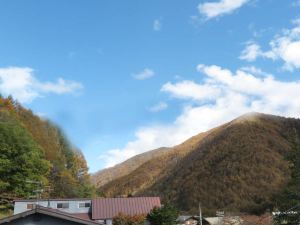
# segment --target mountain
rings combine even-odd
[[[181,144],[170,149],[164,154],[153,157],[128,174],[118,178],[98,187],[98,191],[106,196],[131,195],[135,196],[144,195],[157,195],[162,197],[163,201],[168,201],[174,204],[183,212],[196,213],[198,209],[198,202],[202,203],[205,213],[212,214],[217,210],[226,210],[251,213],[261,213],[270,208],[274,208],[278,203],[277,198],[294,178],[290,175],[296,170],[300,170],[300,164],[294,163],[290,155],[300,154],[300,120],[257,113],[249,113],[221,126],[195,136]]]
[[[35,194],[32,190],[40,188],[37,182],[42,182],[44,186],[50,186],[52,190],[50,193],[43,193],[41,197],[53,197],[57,198],[70,197],[88,197],[94,192],[90,181],[90,177],[85,159],[82,153],[68,141],[61,129],[50,121],[35,115],[30,111],[11,98],[6,98],[0,97],[0,205],[8,199],[17,198],[27,198]]]
[[[141,154],[135,156],[127,160],[122,163],[110,168],[104,169],[100,171],[95,173],[91,178],[92,178],[92,182],[97,186],[102,186],[111,181],[126,175],[130,173],[136,169],[147,161],[153,158],[161,155],[166,154],[169,149],[170,148],[166,148],[162,147],[162,148],[157,149]]]

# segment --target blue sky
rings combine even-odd
[[[42,116],[51,119],[62,127],[71,141],[83,151],[92,172],[122,161],[136,154],[162,146],[171,146],[179,143],[191,136],[223,123],[249,111],[257,111],[299,118],[300,103],[298,99],[300,59],[300,0],[194,0],[186,1],[178,0],[150,1],[130,0],[126,1],[74,0],[54,0],[48,1],[26,0],[0,0],[0,92],[6,95],[11,94],[27,107]]]

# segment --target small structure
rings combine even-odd
[[[199,225],[199,216],[179,216],[177,220],[177,224],[180,225]],[[204,218],[202,218],[202,225],[210,225],[210,223]]]
[[[269,225],[273,224],[272,214],[265,214],[260,216],[252,215],[245,215],[235,216],[215,217],[211,217],[205,219],[212,225],[221,225],[219,224],[228,225]]]
[[[72,214],[49,208],[47,208],[40,206],[36,206],[36,207],[30,210],[8,217],[1,219],[0,220],[0,224],[15,225],[98,225],[101,223],[93,221],[91,219],[87,218],[82,218],[78,215]]]

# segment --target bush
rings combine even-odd
[[[120,213],[115,217],[113,219],[113,225],[144,225],[145,223],[145,215],[137,215],[131,216]]]

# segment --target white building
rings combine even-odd
[[[91,199],[42,199],[40,200],[15,200],[14,205],[14,215],[20,213],[31,210],[37,205],[44,207],[55,209],[68,213],[75,214],[85,214],[90,213],[91,209]]]
[[[131,197],[129,198],[107,198],[85,199],[57,199],[27,200],[15,200],[14,205],[14,215],[18,215],[18,214],[31,211],[39,207],[35,207],[40,205],[40,208],[45,208],[69,214],[77,218],[108,225],[112,225],[113,218],[119,215],[120,213],[126,215],[130,216],[139,215],[146,215],[155,207],[160,207],[161,205],[159,197]]]

